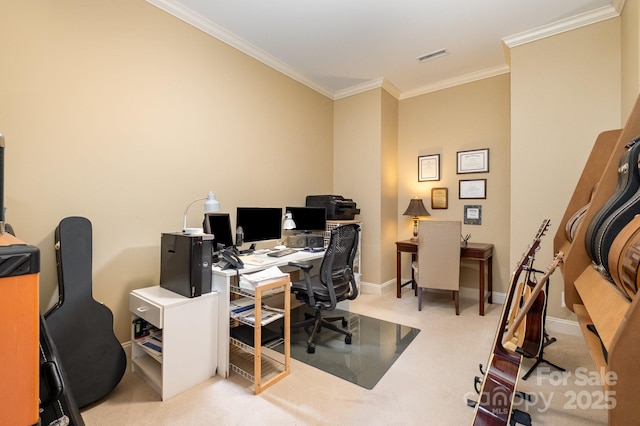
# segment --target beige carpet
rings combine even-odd
[[[487,362],[502,305],[488,305],[485,318],[477,315],[477,300],[461,298],[461,315],[456,317],[450,295],[431,292],[426,294],[426,302],[422,312],[417,312],[417,300],[409,290],[404,290],[402,299],[397,299],[394,291],[381,296],[363,295],[351,304],[351,310],[361,314],[419,328],[421,332],[373,389],[368,390],[294,360],[291,364],[291,375],[259,395],[254,396],[248,382],[234,374],[227,381],[217,376],[164,402],[137,376],[128,372],[121,383],[107,398],[82,412],[86,425],[234,425],[257,424],[306,425],[466,425],[471,423],[473,410],[466,405],[467,398],[476,398],[472,380],[478,373],[478,364]],[[564,375],[544,365],[526,381],[520,380],[518,389],[532,394],[534,401],[526,405],[519,402],[517,407],[531,414],[534,425],[606,425],[606,410],[594,406],[602,387],[592,384],[593,366],[581,336],[550,334],[558,341],[547,347],[544,358],[567,369]],[[533,364],[533,360],[524,360],[522,374]]]

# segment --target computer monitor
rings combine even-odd
[[[236,218],[236,226],[242,228],[243,234],[243,242],[254,242],[272,240],[280,240],[282,232],[282,208],[250,207],[237,207]],[[235,244],[239,245],[237,240]]]
[[[296,225],[295,231],[304,233],[321,232],[326,231],[326,217],[327,215],[325,207],[300,207],[288,206],[284,211],[292,213],[292,218]]]
[[[218,243],[225,247],[229,247],[233,246],[233,239],[230,219],[230,215],[226,213],[206,213],[204,216],[203,225],[203,229],[205,233],[214,235],[213,245],[212,247],[214,252],[218,252]]]

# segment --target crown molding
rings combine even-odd
[[[270,55],[239,37],[173,0],[145,0],[150,4],[212,36],[230,46],[319,93],[333,100],[355,95],[376,88],[383,88],[396,98],[400,100],[511,72],[509,66],[504,65],[475,72],[403,92],[384,77],[377,78],[352,87],[334,92],[304,76],[288,65]],[[619,16],[624,6],[625,0],[611,0],[611,6],[605,6],[595,10],[562,20],[521,33],[506,37],[501,40],[510,48],[608,19]]]
[[[380,77],[348,88],[343,90],[337,91],[332,99],[336,100],[355,95],[374,89],[381,88],[385,89],[389,93],[397,99],[399,99],[401,94],[400,90],[392,83],[384,77]]]
[[[149,3],[185,22],[208,34],[270,67],[281,73],[282,73],[325,96],[333,99],[334,93],[302,75],[289,66],[242,39],[230,32],[173,0],[145,0]]]
[[[500,66],[491,68],[467,74],[450,79],[444,80],[408,91],[402,92],[399,98],[401,100],[429,93],[480,80],[508,73],[510,72],[510,67],[507,65],[502,65]]]
[[[611,6],[606,6],[568,18],[561,20],[524,32],[503,38],[505,45],[511,48],[575,29],[619,16],[624,5],[624,0],[614,0]]]

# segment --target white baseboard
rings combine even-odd
[[[577,321],[547,316],[546,321],[546,328],[548,333],[557,333],[576,336],[582,335],[579,325]],[[360,282],[360,288],[363,294],[368,294],[381,295],[391,291],[396,291],[396,280],[392,279],[380,285],[366,282]],[[467,298],[478,298],[478,289],[466,287],[460,287],[460,296]],[[506,293],[498,292],[494,291],[492,297],[492,303],[503,305],[506,298]]]

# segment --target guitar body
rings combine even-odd
[[[631,300],[637,292],[638,284],[640,277],[638,273],[640,265],[640,215],[636,215],[620,232],[612,244],[609,253],[608,262],[612,280],[624,295]]]
[[[630,199],[636,195],[640,186],[640,174],[638,171],[638,157],[640,153],[640,148],[639,137],[627,144],[628,149],[622,156],[619,162],[617,186],[613,196],[599,209],[590,222],[585,235],[585,244],[587,252],[591,259],[596,265],[603,266],[602,258],[606,264],[606,253],[603,258],[603,250],[608,251],[611,242],[607,242],[603,241],[605,230],[601,231],[601,227],[611,228],[619,225],[619,222],[624,221],[624,217],[616,220],[616,225],[611,223],[605,224],[611,215],[615,213]]]
[[[126,369],[126,354],[113,332],[113,314],[107,307],[93,299],[92,292],[92,229],[90,221],[81,217],[69,217],[62,220],[55,231],[59,295],[59,302],[44,315],[50,335],[58,351],[60,361],[63,365],[75,400],[79,407],[83,407],[100,399],[112,391],[120,381]]]
[[[545,291],[540,291],[535,298],[530,308],[526,314],[525,324],[525,334],[520,347],[523,355],[529,358],[537,357],[542,348],[544,336],[544,317],[546,308],[547,300]],[[531,297],[531,283],[528,283],[529,290],[529,297]]]

